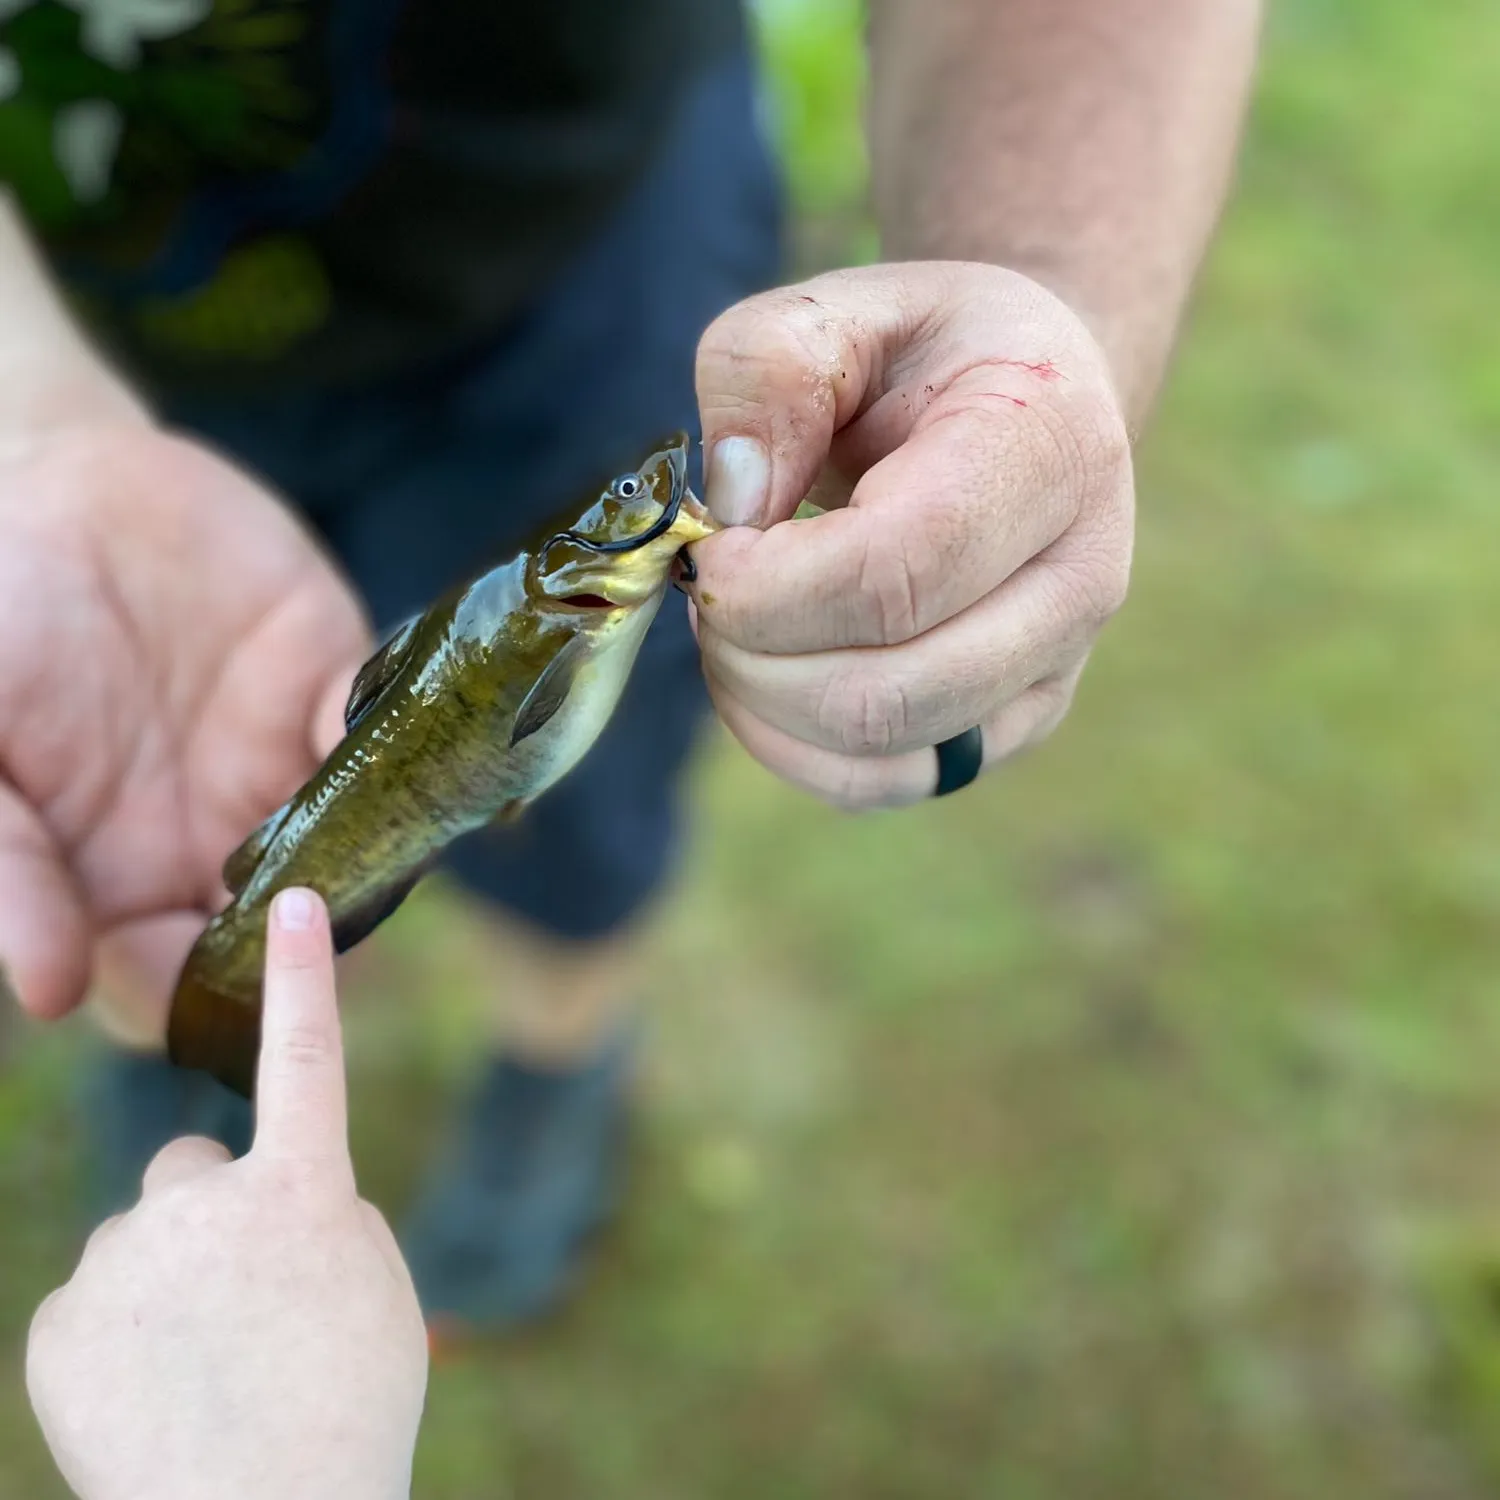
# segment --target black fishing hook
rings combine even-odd
[[[672,469],[672,486],[669,500],[660,517],[644,532],[637,536],[613,542],[599,542],[570,529],[556,534],[543,545],[538,561],[544,564],[547,554],[555,544],[568,542],[594,554],[619,554],[637,550],[669,531],[676,521],[686,494],[686,453],[679,447],[670,450]]]

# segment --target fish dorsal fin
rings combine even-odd
[[[574,635],[556,654],[537,679],[518,710],[510,738],[511,748],[545,726],[563,706],[572,688],[576,673],[586,654],[586,645],[581,635]]]
[[[346,732],[352,731],[402,669],[410,655],[421,616],[416,614],[398,627],[360,669],[354,680],[345,710]]]
[[[228,856],[222,870],[223,882],[232,895],[239,895],[257,868],[267,848],[285,820],[288,810],[285,806],[273,814],[247,837],[242,844]]]

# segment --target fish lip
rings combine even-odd
[[[693,541],[702,540],[724,529],[708,509],[701,498],[689,487],[685,492],[679,505],[678,520],[685,519],[690,522],[704,534],[701,538],[695,537]]]
[[[597,596],[603,603],[580,603],[575,596],[563,595],[551,596],[552,602],[579,616],[599,618],[630,607],[625,604],[602,595]]]

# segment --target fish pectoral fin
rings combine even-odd
[[[414,615],[398,627],[359,670],[354,680],[345,710],[346,733],[352,731],[399,673],[410,655],[421,615]]]
[[[247,837],[227,858],[222,868],[223,883],[234,896],[242,891],[262,859],[267,848],[284,822],[288,811],[288,805],[275,812]]]
[[[506,826],[514,823],[520,819],[528,805],[525,799],[517,798],[505,803],[491,820],[493,825]]]
[[[341,954],[357,946],[397,910],[428,871],[431,861],[427,861],[417,867],[396,877],[388,884],[377,889],[354,907],[337,915],[332,922],[332,933],[335,951]]]
[[[575,634],[558,652],[540,674],[518,710],[509,741],[512,748],[545,726],[564,705],[572,688],[578,668],[586,657],[586,645],[581,636]]]

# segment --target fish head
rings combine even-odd
[[[531,581],[534,592],[547,602],[568,609],[581,609],[605,617],[656,603],[671,579],[676,561],[685,548],[721,529],[687,484],[688,437],[680,433],[662,444],[639,468],[618,476],[567,530],[553,534],[535,554]]]

